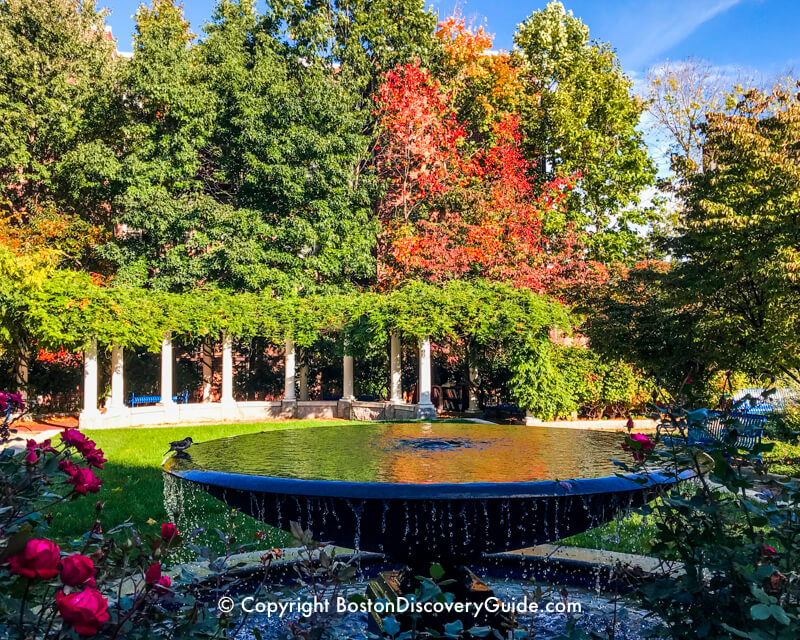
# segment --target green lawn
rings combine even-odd
[[[560,541],[565,546],[581,547],[645,555],[650,555],[650,551],[656,532],[656,528],[652,519],[646,521],[641,515],[633,513],[619,521],[612,521],[604,525]]]
[[[797,442],[791,443],[783,441],[772,441],[775,446],[772,451],[764,454],[766,460],[777,459],[785,460],[791,458],[800,459],[800,443]],[[800,463],[796,462],[792,464],[783,464],[771,463],[769,466],[769,471],[776,474],[800,477]]]
[[[196,443],[228,436],[278,429],[317,427],[335,427],[349,422],[326,420],[300,420],[288,422],[117,429],[86,431],[102,450],[108,460],[98,474],[104,483],[100,493],[65,503],[54,510],[50,533],[53,538],[65,543],[78,539],[90,528],[94,520],[96,500],[105,502],[99,519],[104,530],[127,521],[133,522],[140,532],[157,531],[160,524],[168,519],[164,506],[163,475],[160,466],[170,442],[191,436]],[[235,531],[239,542],[253,542],[256,532],[266,533],[262,542],[264,546],[286,542],[286,537],[242,514],[234,514],[222,503],[203,493],[192,496],[192,516],[202,516],[203,526]]]

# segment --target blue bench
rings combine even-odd
[[[687,434],[689,444],[698,445],[712,445],[726,441],[728,434],[735,430],[737,434],[736,447],[752,451],[761,442],[767,417],[763,415],[743,412],[734,412],[726,414],[718,411],[709,411],[705,420],[700,424],[690,425]]]
[[[161,402],[161,395],[137,395],[131,392],[128,403],[130,407],[135,408],[133,407],[149,404],[156,404]],[[188,399],[189,393],[187,389],[172,397],[174,403],[180,404],[184,404],[188,403]]]

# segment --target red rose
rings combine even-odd
[[[85,459],[88,464],[95,467],[99,469],[103,469],[103,463],[107,461],[104,457],[102,449],[95,449],[89,452],[85,455]]]
[[[48,438],[41,442],[38,448],[43,452],[51,453],[56,454],[59,452],[52,446],[51,439]]]
[[[25,549],[20,553],[11,557],[8,561],[10,566],[10,572],[30,579],[35,578],[50,579],[58,575],[58,566],[60,559],[60,548],[54,542],[44,539],[32,539],[27,542]]]
[[[92,559],[86,556],[79,554],[65,557],[62,561],[60,576],[63,583],[69,586],[77,586],[82,585],[95,586],[94,579],[96,572]]]
[[[67,483],[75,486],[75,493],[85,496],[88,493],[97,493],[103,485],[100,479],[87,467],[80,467],[71,463],[67,463],[62,469],[68,476]]]
[[[180,534],[178,530],[176,525],[171,523],[163,523],[161,526],[161,536],[163,540],[168,542]]]
[[[51,443],[51,439],[47,439],[39,443],[32,439],[28,439],[26,444],[26,448],[30,451],[34,451],[38,450],[44,453],[51,453],[58,454],[57,450],[53,448]]]
[[[60,436],[63,444],[68,447],[74,447],[79,449],[86,446],[88,442],[88,438],[82,433],[76,429],[68,429],[70,428],[64,430]]]
[[[100,490],[102,483],[98,477],[88,468],[84,468],[73,465],[67,472],[70,477],[67,479],[67,483],[74,485],[76,493],[86,496],[87,492],[96,493]]]
[[[161,567],[160,563],[152,563],[145,573],[145,582],[148,584],[154,584],[158,582],[161,577]]]
[[[71,625],[80,636],[94,636],[109,618],[107,598],[106,600],[96,588],[88,588],[80,592],[74,592],[66,595],[62,592],[56,593],[56,601],[58,610],[65,622]]]
[[[96,445],[94,441],[87,439],[85,442],[77,446],[78,451],[85,456],[87,456],[97,451]]]

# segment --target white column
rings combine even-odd
[[[343,360],[343,399],[348,400],[354,399],[354,361],[352,356],[348,355],[344,355]]]
[[[221,404],[234,404],[235,402],[233,395],[233,365],[232,342],[232,338],[228,333],[223,334],[222,351],[222,377]]]
[[[109,408],[113,410],[118,410],[124,408],[124,367],[123,360],[124,352],[122,347],[118,346],[112,346],[111,355],[111,388],[109,400]]]
[[[432,386],[431,357],[430,339],[426,337],[420,342],[419,351],[419,377],[418,381],[419,391],[419,399],[417,411],[417,415],[424,418],[436,416],[436,410],[431,400]]]
[[[212,348],[209,343],[208,339],[204,339],[201,345],[202,384],[202,402],[207,403],[211,402],[213,377],[212,366]]]
[[[308,388],[308,373],[309,369],[308,364],[304,363],[300,366],[299,375],[299,400],[303,401],[307,401],[309,399]]]
[[[295,383],[296,371],[296,357],[294,340],[290,337],[287,337],[285,343],[285,378],[284,401],[296,401]]]
[[[171,332],[165,332],[162,342],[161,355],[161,375],[160,392],[161,400],[159,404],[166,406],[173,406],[173,354]]]
[[[419,351],[419,402],[422,406],[431,404],[432,381],[431,376],[431,359],[430,342],[429,338],[425,338],[420,342]]]
[[[84,351],[84,378],[83,401],[83,408],[82,415],[91,415],[98,414],[98,372],[97,349],[97,343],[96,339],[92,339],[90,343]]]
[[[469,379],[468,392],[469,402],[467,412],[479,412],[479,400],[476,391],[478,383],[478,374],[477,367],[470,365],[469,368]]]
[[[16,389],[27,406],[28,402],[29,367],[29,357],[30,353],[26,345],[20,345],[15,372],[15,383]]]
[[[402,363],[402,348],[400,335],[399,331],[395,330],[391,332],[390,349],[390,401],[393,403],[402,403],[402,377],[401,373]]]

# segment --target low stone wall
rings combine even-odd
[[[79,420],[80,427],[89,429],[130,427],[165,424],[192,423],[254,422],[279,419],[342,419],[368,421],[381,420],[412,420],[417,417],[418,409],[416,404],[396,404],[388,402],[334,401],[315,401],[246,401],[230,403],[196,403],[129,407],[81,413]]]
[[[525,420],[525,424],[529,426],[553,427],[564,428],[588,430],[615,431],[627,431],[627,419],[576,420],[542,421],[529,416]],[[633,432],[638,432],[655,431],[657,423],[653,420],[649,419],[635,419],[634,422]]]

